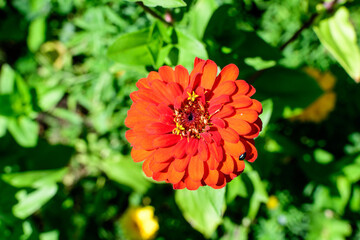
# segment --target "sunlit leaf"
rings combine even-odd
[[[273,108],[273,103],[272,99],[268,99],[261,102],[263,109],[263,111],[261,115],[259,116],[262,121],[263,127],[264,130],[265,129],[270,120],[272,114]],[[265,132],[263,129],[262,133],[263,135]]]
[[[210,187],[206,186],[207,187],[202,187],[195,191],[191,191],[186,189],[180,190],[175,191],[175,198],[176,202],[183,214],[185,218],[192,226],[192,227],[200,232],[207,238],[211,236],[222,221],[222,216],[224,212],[225,208],[225,188],[219,189],[214,189]]]
[[[198,57],[203,59],[207,59],[208,55],[206,50],[204,44],[190,34],[182,30],[176,29],[175,29],[178,40],[178,44],[176,46],[179,50],[178,63],[176,64],[180,64],[186,66],[193,66],[193,64],[195,57]]]
[[[140,0],[145,5],[151,7],[162,6],[160,7],[169,8],[182,7],[186,6],[186,3],[182,0]],[[127,1],[134,2],[138,2],[139,0],[125,0]]]
[[[21,116],[18,118],[13,118],[9,119],[8,124],[8,129],[18,144],[24,147],[32,147],[36,145],[38,138],[39,127],[36,121],[33,120],[25,116]]]
[[[196,38],[201,39],[202,39],[203,36],[208,23],[214,11],[217,9],[218,5],[215,0],[199,0],[195,2],[196,3],[192,7],[188,13],[188,18],[187,20],[189,24],[189,32],[193,34]]]
[[[13,92],[14,88],[15,77],[15,73],[14,71],[8,64],[4,64],[1,69],[0,82],[0,94],[9,94]]]
[[[21,219],[25,219],[39,209],[55,195],[58,189],[57,185],[55,184],[51,184],[49,185],[45,185],[39,188],[32,192],[28,193],[24,190],[19,191],[16,195],[19,201],[16,205],[13,206],[13,212],[15,216]]]
[[[341,65],[345,70],[356,82],[360,82],[360,52],[359,47],[357,41],[355,29],[351,22],[349,18],[349,12],[347,8],[342,7],[337,10],[334,16],[324,20],[320,21],[318,25],[314,27],[314,29],[321,42],[326,48],[334,57]]]
[[[41,44],[45,41],[46,29],[46,18],[44,17],[40,17],[35,19],[30,23],[29,30],[29,32],[27,40],[28,48],[29,46],[30,51],[35,52],[40,48]]]
[[[28,187],[37,188],[46,185],[51,185],[62,180],[67,171],[66,167],[61,169],[51,170],[26,171],[28,172],[10,173],[1,175],[1,177],[4,181],[13,186],[19,188]]]
[[[137,164],[138,163],[133,162],[131,158],[126,157],[118,160],[112,159],[108,159],[101,164],[100,167],[106,174],[109,178],[132,189],[137,192],[143,193],[147,191],[152,184],[147,180],[142,171],[141,165]]]

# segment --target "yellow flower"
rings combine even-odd
[[[126,236],[130,240],[149,240],[154,238],[159,228],[158,220],[154,215],[155,209],[151,206],[146,206],[144,207],[131,207],[127,209],[127,210],[121,218],[120,222]]]
[[[300,115],[295,116],[290,119],[305,122],[310,122],[319,123],[326,119],[331,111],[334,109],[336,101],[336,95],[333,90],[336,80],[332,74],[328,72],[322,73],[318,70],[313,68],[307,68],[303,69],[307,74],[315,79],[323,90],[324,91],[323,95],[322,95],[306,108],[302,112]]]
[[[267,203],[266,204],[267,208],[270,210],[276,209],[279,205],[279,202],[277,197],[273,195],[271,196],[270,196]]]

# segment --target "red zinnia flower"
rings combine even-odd
[[[136,84],[139,89],[130,95],[133,102],[125,122],[126,126],[130,128],[126,133],[126,137],[133,147],[131,154],[134,161],[139,162],[144,161],[143,170],[146,175],[157,181],[165,181],[173,184],[174,189],[186,189],[195,190],[200,186],[208,185],[214,188],[222,188],[244,170],[244,159],[251,162],[257,158],[257,151],[254,145],[254,138],[258,136],[262,126],[261,120],[258,116],[262,111],[261,102],[250,98],[255,92],[254,87],[242,80],[237,80],[239,69],[233,64],[228,64],[217,76],[217,66],[213,61],[196,58],[193,71],[189,74],[187,70],[181,65],[176,66],[174,71],[171,67],[165,66],[161,67],[158,72],[150,72],[147,78],[140,79]]]

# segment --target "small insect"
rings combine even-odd
[[[245,152],[239,156],[239,160],[244,160],[246,157],[246,152]]]

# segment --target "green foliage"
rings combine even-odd
[[[166,8],[171,8],[182,7],[186,6],[186,3],[182,0],[142,0],[140,1],[144,3],[143,4],[147,6],[152,7],[160,6]],[[138,0],[126,0],[131,2],[135,2]]]
[[[304,239],[308,240],[360,239],[360,182],[359,75],[360,64],[359,41],[360,5],[356,1],[328,1],[270,0],[225,1],[213,0],[150,0],[138,1],[100,0],[20,0],[8,1],[0,0],[1,25],[0,30],[0,239],[127,239],[126,230],[120,220],[129,206],[153,206],[160,226],[156,239]],[[172,190],[170,184],[151,181],[143,174],[141,163],[135,163],[131,158],[131,148],[125,138],[126,129],[124,122],[131,103],[130,93],[137,89],[135,83],[152,71],[164,65],[174,66],[181,64],[191,71],[195,57],[214,60],[221,69],[232,62],[239,67],[239,78],[250,82],[257,89],[254,98],[262,102],[263,112],[261,116],[263,131],[255,141],[259,156],[255,163],[247,163],[243,173],[218,191],[205,186],[196,191]],[[319,117],[323,110],[329,108],[330,113],[318,122],[296,121],[296,115],[308,113],[308,106],[315,107],[313,114]],[[304,71],[307,66],[322,72],[311,77]],[[336,95],[336,102],[330,108],[328,94]],[[333,87],[328,81],[330,71],[336,80]],[[300,29],[288,45],[283,45]]]
[[[318,26],[315,26],[314,29],[319,38],[324,45],[328,50],[341,65],[346,71],[356,82],[360,82],[360,51],[354,27],[349,19],[349,11],[345,7],[341,7],[343,8],[338,9],[334,16],[330,18],[325,19],[319,22]]]
[[[211,188],[206,186],[207,187],[203,187],[196,191],[191,191],[186,189],[177,191],[175,194],[175,199],[179,207],[183,213],[185,218],[192,226],[203,234],[206,238],[210,238],[213,233],[222,221],[222,217],[226,207],[225,202],[225,189],[217,190]]]

